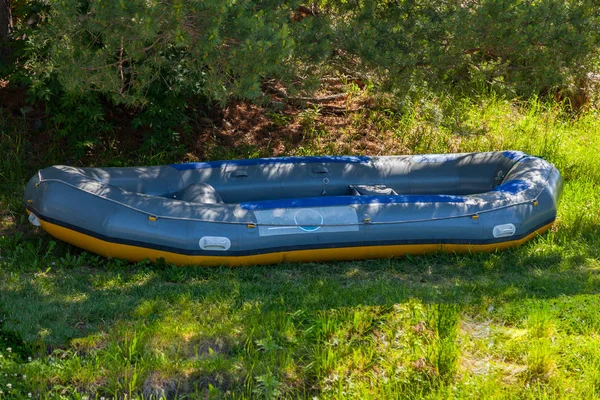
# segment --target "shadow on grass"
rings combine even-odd
[[[68,339],[89,335],[117,321],[136,320],[137,310],[149,301],[167,304],[187,298],[205,304],[228,302],[228,310],[242,309],[249,304],[259,305],[260,312],[282,311],[293,313],[302,310],[308,312],[365,306],[391,306],[414,298],[424,303],[454,303],[476,310],[499,304],[535,298],[545,298],[600,293],[600,277],[597,262],[600,245],[600,228],[590,224],[585,232],[578,232],[576,240],[568,231],[549,234],[519,248],[501,253],[462,255],[436,255],[392,259],[329,263],[287,264],[238,268],[175,267],[144,263],[130,264],[116,260],[105,260],[83,253],[65,253],[58,257],[39,251],[46,259],[35,261],[37,272],[11,274],[9,269],[2,272],[3,278],[1,300],[7,319],[4,329],[21,333],[25,342],[63,345]],[[36,245],[13,243],[16,249],[29,248],[32,253],[43,245],[38,240]],[[66,245],[60,245],[56,253],[78,251]],[[160,313],[151,314],[148,318],[160,318]],[[35,262],[25,259],[30,265]]]
[[[88,393],[116,396],[124,391],[124,377],[133,369],[143,382],[126,381],[146,396],[174,398],[177,393],[197,393],[211,390],[244,392],[248,398],[274,390],[310,394],[329,393],[336,368],[364,351],[380,352],[378,357],[395,357],[381,348],[381,332],[391,326],[390,333],[408,331],[418,342],[420,327],[432,312],[442,313],[447,307],[478,320],[494,320],[503,325],[523,325],[539,301],[547,304],[559,330],[581,334],[600,333],[600,296],[600,270],[598,266],[600,227],[590,223],[583,228],[563,229],[537,238],[522,247],[501,253],[453,255],[443,254],[407,258],[330,263],[287,264],[238,268],[178,267],[145,263],[132,264],[96,257],[63,244],[32,238],[3,241],[0,301],[4,330],[23,356],[47,353],[48,359],[63,358],[58,379],[53,373],[39,380],[42,387],[57,379],[67,382],[81,382],[79,389]],[[407,381],[389,393],[413,393],[415,398],[435,388],[437,372],[416,347],[401,357],[408,366]],[[87,371],[109,371],[96,376]],[[342,347],[332,346],[338,336]],[[456,344],[450,352],[458,358]],[[425,381],[412,382],[423,374]],[[427,341],[423,348],[436,348]]]

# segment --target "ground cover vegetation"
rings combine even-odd
[[[0,32],[0,271],[0,398],[82,399],[235,398],[597,398],[600,394],[600,158],[600,119],[597,102],[599,12],[592,1],[323,1],[311,3],[260,1],[18,1],[11,1],[11,26]],[[445,254],[382,260],[228,268],[183,268],[146,262],[136,264],[104,259],[57,241],[28,225],[21,198],[26,180],[39,168],[53,164],[121,166],[282,155],[360,154],[372,155],[519,149],[555,162],[566,182],[557,222],[552,231],[517,249],[495,254]]]

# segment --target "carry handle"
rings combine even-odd
[[[319,166],[317,167],[313,167],[311,171],[312,171],[312,174],[319,175],[326,175],[330,173],[328,169],[329,168],[327,168],[323,166]]]
[[[248,178],[249,176],[247,171],[240,170],[236,170],[231,173],[231,178],[239,179],[242,178]]]
[[[225,237],[207,236],[203,236],[199,241],[199,246],[202,250],[225,251],[229,250],[231,246],[231,242],[229,238]]]

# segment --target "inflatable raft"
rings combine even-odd
[[[57,238],[100,255],[130,260],[157,259],[180,265],[226,265],[233,266],[300,261],[342,260],[389,257],[430,252],[492,251],[518,245],[549,229],[556,216],[557,204],[562,188],[562,180],[556,168],[545,160],[515,151],[480,153],[375,157],[290,157],[192,163],[150,167],[124,168],[79,168],[68,166],[54,166],[42,170],[29,181],[24,195],[30,221]]]

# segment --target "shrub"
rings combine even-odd
[[[483,85],[513,96],[525,96],[545,94],[579,84],[587,73],[600,66],[600,39],[598,27],[600,20],[600,8],[591,0],[450,0],[442,1],[420,0],[391,0],[374,2],[364,1],[328,0],[323,2],[331,14],[345,14],[352,17],[339,18],[335,25],[337,41],[348,54],[359,58],[362,69],[378,72],[389,90],[398,92],[453,89],[457,87],[467,90],[479,89]]]
[[[170,136],[184,130],[189,110],[203,104],[228,102],[237,99],[262,102],[264,80],[276,79],[291,91],[314,87],[323,71],[339,71],[379,83],[379,90],[398,94],[402,98],[425,93],[458,89],[469,92],[491,89],[513,97],[550,94],[566,89],[578,89],[587,73],[598,67],[600,62],[599,32],[600,10],[593,0],[386,0],[318,0],[303,6],[299,0],[282,2],[273,0],[122,0],[48,0],[41,2],[20,0],[14,36],[20,38],[20,78],[29,85],[32,94],[61,109],[65,97],[85,99],[92,111],[102,102],[132,108],[140,112],[134,123]],[[34,24],[25,23],[25,14],[36,17]]]
[[[256,1],[188,0],[169,1],[153,0],[132,0],[116,2],[101,0],[50,0],[51,8],[49,20],[39,30],[32,51],[43,52],[45,44],[49,45],[45,65],[36,68],[51,68],[66,92],[81,93],[91,91],[101,93],[114,103],[129,106],[144,106],[150,103],[154,93],[168,92],[178,96],[203,96],[209,100],[223,103],[232,98],[256,100],[261,97],[261,81],[264,77],[289,78],[295,77],[298,70],[296,62],[304,57],[294,57],[299,47],[306,47],[306,55],[322,44],[315,42],[315,35],[310,33],[310,22],[292,23],[291,17],[295,2],[283,3],[271,0]]]
[[[263,95],[261,85],[265,78],[274,78],[293,86],[303,83],[298,78],[323,60],[328,50],[327,25],[321,17],[299,18],[296,11],[300,2],[209,0],[132,0],[115,2],[103,0],[49,0],[37,16],[44,22],[28,35],[22,53],[23,69],[13,78],[26,82],[33,98],[45,100],[49,108],[48,113],[62,131],[95,125],[97,118],[77,127],[71,126],[62,106],[74,98],[86,99],[87,108],[94,109],[106,100],[109,104],[127,107],[139,113],[134,122],[135,127],[145,126],[159,135],[152,140],[159,142],[186,128],[186,109],[191,105],[214,103],[224,104],[232,99],[260,101]],[[86,119],[84,114],[75,115],[68,106],[66,113],[74,117]],[[32,29],[26,24],[21,24],[21,32]]]

